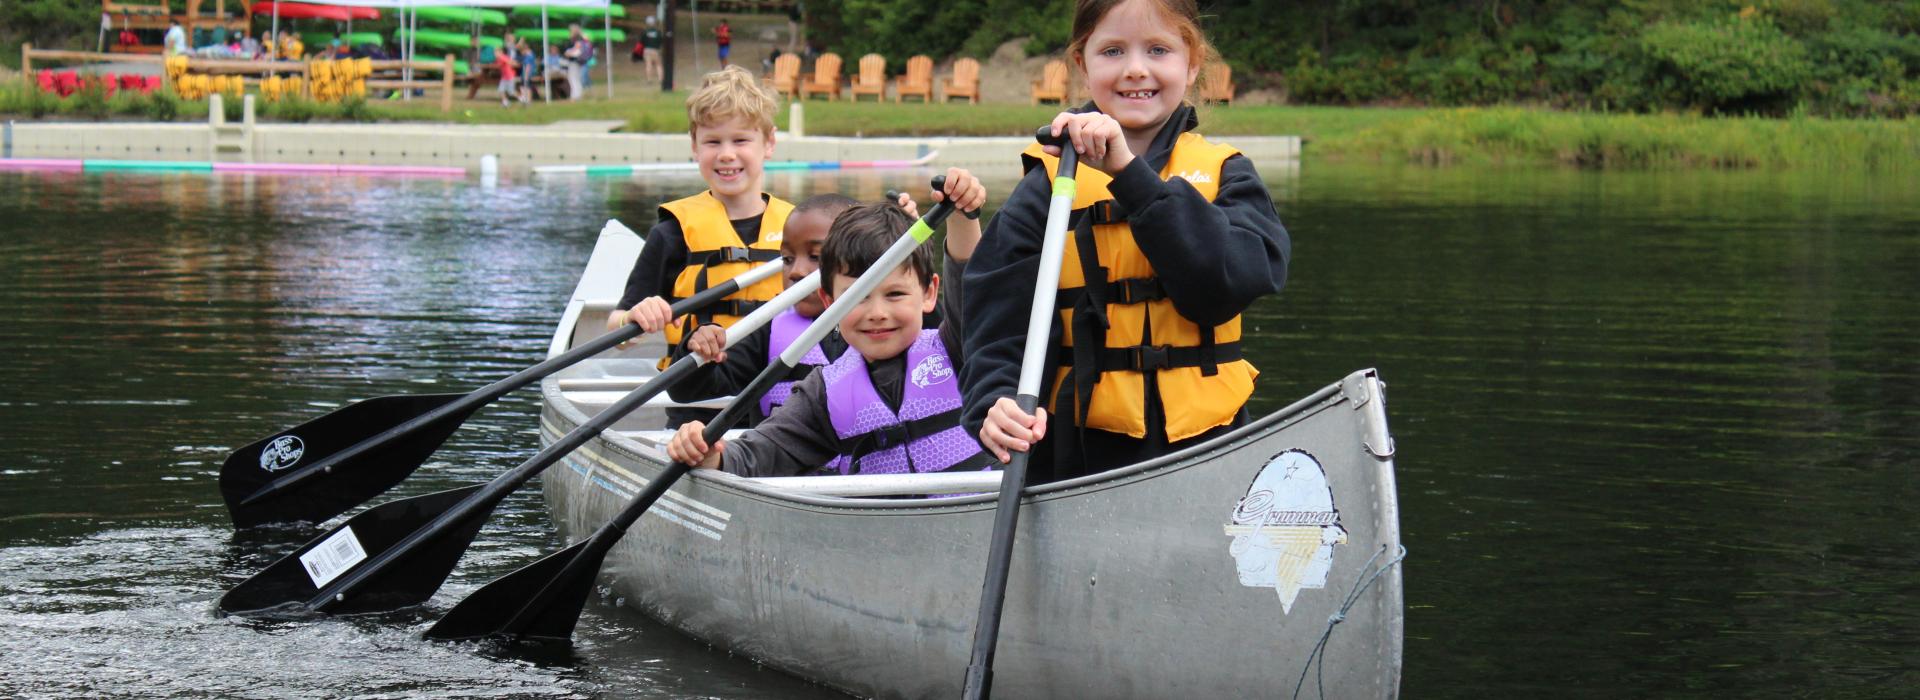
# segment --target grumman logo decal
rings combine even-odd
[[[924,388],[951,380],[954,374],[952,369],[941,355],[928,355],[913,370],[911,374],[911,380],[917,387]]]
[[[285,435],[277,438],[264,448],[260,455],[260,465],[263,470],[274,472],[288,468],[299,462],[304,454],[304,443],[295,435]]]
[[[1340,522],[1323,466],[1309,453],[1294,448],[1275,456],[1261,471],[1232,512],[1224,533],[1233,538],[1229,553],[1235,558],[1241,585],[1251,587],[1275,588],[1285,613],[1289,612],[1301,588],[1324,589],[1336,545],[1346,544],[1348,537]]]

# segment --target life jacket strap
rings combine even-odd
[[[723,247],[718,249],[688,252],[687,263],[689,267],[697,266],[698,270],[694,282],[694,293],[704,291],[711,286],[708,276],[712,265],[739,262],[767,262],[781,258],[779,251],[737,247]]]
[[[884,427],[854,437],[852,446],[846,453],[851,459],[851,474],[860,473],[860,463],[865,456],[877,452],[906,445],[915,440],[939,433],[958,425],[961,409],[955,408],[946,411]],[[964,461],[948,470],[968,464]],[[908,460],[910,470],[914,468],[909,455]]]
[[[1164,345],[1142,345],[1114,348],[1094,348],[1092,354],[1098,363],[1100,372],[1161,370],[1188,367],[1204,367],[1245,359],[1242,346],[1238,341],[1191,347],[1179,347]],[[1057,348],[1053,354],[1054,361],[1061,363],[1073,362],[1080,349]]]
[[[1095,202],[1087,207],[1076,211],[1082,220],[1094,225],[1101,225],[1122,224],[1127,222],[1127,211],[1114,200],[1108,199]]]
[[[1106,283],[1106,303],[1117,304],[1139,304],[1168,298],[1164,288],[1158,278],[1129,278],[1118,280],[1113,280]],[[1076,307],[1082,296],[1087,293],[1085,287],[1064,290],[1056,296],[1056,308],[1061,309],[1071,309]]]
[[[765,304],[767,302],[750,300],[723,299],[691,314],[692,325],[685,330],[690,332],[700,326],[714,323],[715,317],[723,315],[739,318],[748,315]],[[670,303],[680,301],[684,297],[670,296]]]

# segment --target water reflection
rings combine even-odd
[[[1920,497],[1909,471],[1920,452],[1920,340],[1904,323],[1920,315],[1920,187],[1910,179],[1776,172],[1607,173],[1312,163],[1303,171],[1263,171],[1296,244],[1290,288],[1247,312],[1248,351],[1263,373],[1253,408],[1270,411],[1358,367],[1379,366],[1390,387],[1408,560],[1407,695],[1881,696],[1911,675],[1917,586],[1907,506]],[[536,360],[601,226],[611,216],[645,232],[663,200],[697,191],[697,176],[671,173],[618,178],[507,178],[491,190],[466,182],[252,176],[0,173],[0,584],[0,651],[10,662],[0,695],[279,697],[360,694],[723,697],[831,695],[687,641],[605,601],[590,606],[571,654],[539,662],[413,639],[441,609],[555,545],[535,490],[509,497],[428,610],[383,617],[281,625],[214,618],[218,593],[300,543],[305,530],[232,537],[214,481],[231,447],[369,395],[469,390]],[[535,398],[525,391],[478,413],[394,497],[489,479],[534,452]],[[930,170],[770,174],[768,187],[791,200],[830,190],[875,200],[888,188],[924,189]],[[982,173],[997,204],[1017,173]]]

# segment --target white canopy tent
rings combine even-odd
[[[613,56],[611,38],[611,0],[546,0],[542,2],[529,2],[525,0],[288,0],[318,5],[365,7],[399,10],[402,14],[401,23],[410,29],[408,42],[403,48],[404,58],[410,61],[414,55],[412,38],[417,30],[417,14],[410,11],[415,7],[514,7],[540,5],[542,9],[541,22],[542,45],[540,61],[544,62],[549,52],[547,33],[549,29],[546,7],[581,7],[602,9],[604,46],[601,58],[607,69],[607,96],[613,97]],[[547,79],[543,96],[550,101],[552,83]],[[411,89],[402,94],[410,99]],[[277,2],[274,23],[277,27]],[[406,78],[411,79],[410,67]],[[543,69],[542,73],[545,80],[547,71]],[[275,35],[277,41],[278,33],[276,28]]]

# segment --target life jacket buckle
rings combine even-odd
[[[1111,282],[1111,287],[1118,298],[1110,302],[1120,304],[1136,304],[1159,300],[1167,297],[1157,278],[1130,278]]]
[[[724,263],[749,262],[751,253],[750,249],[742,247],[724,247],[715,252],[719,258],[719,262]]]
[[[1144,346],[1127,347],[1130,369],[1141,371],[1152,369],[1158,370],[1171,368],[1170,345]]]

